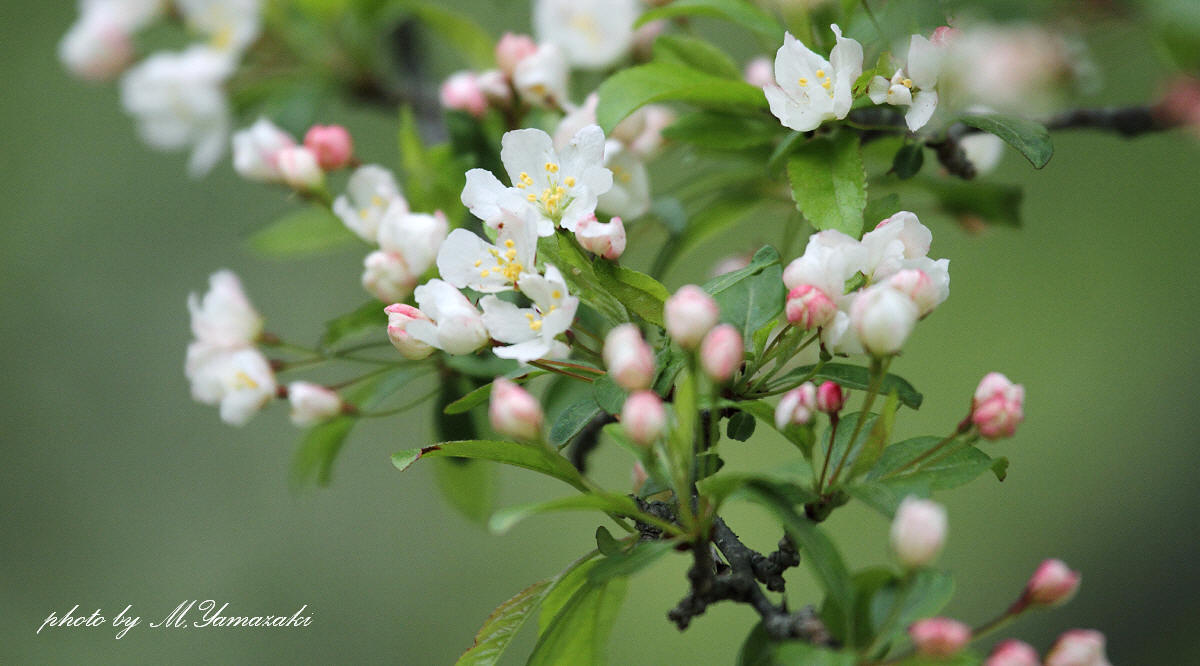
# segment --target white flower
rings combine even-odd
[[[232,139],[234,168],[237,173],[248,180],[264,182],[282,182],[283,178],[279,168],[277,157],[280,150],[296,146],[296,142],[289,134],[264,117],[260,117],[251,127],[235,132]]]
[[[266,358],[257,349],[245,348],[231,350],[210,345],[203,342],[193,342],[188,349],[185,373],[191,382],[193,399],[205,404],[220,404],[220,417],[228,424],[242,426],[276,394],[277,387],[274,375]]]
[[[409,323],[416,320],[430,321],[428,317],[418,309],[407,304],[398,303],[387,306],[384,310],[388,317],[387,334],[394,347],[406,358],[412,360],[421,360],[432,354],[433,347],[412,337],[406,330]]]
[[[602,257],[615,260],[621,256],[625,250],[627,239],[625,229],[621,217],[614,217],[607,223],[600,223],[594,217],[580,222],[576,229],[575,234],[576,239],[583,248]]]
[[[947,529],[947,518],[945,508],[936,502],[909,495],[904,498],[898,507],[890,531],[890,539],[892,548],[901,564],[909,568],[915,568],[930,564],[940,553],[944,545]]]
[[[405,300],[410,296],[419,279],[419,273],[412,271],[401,253],[378,250],[367,255],[364,260],[364,270],[361,281],[364,288],[381,301],[388,303]]]
[[[534,0],[533,19],[538,41],[554,43],[563,49],[571,65],[587,69],[599,69],[609,66],[628,53],[633,43],[634,35],[633,24],[643,9],[637,0]]]
[[[874,103],[910,107],[905,116],[907,127],[914,132],[924,126],[932,116],[938,104],[938,95],[935,89],[942,64],[943,51],[921,35],[912,35],[907,58],[907,76],[905,69],[898,69],[890,80],[878,75],[872,79],[867,93]]]
[[[515,359],[523,363],[543,357],[565,355],[565,346],[554,338],[566,331],[573,323],[579,300],[569,295],[562,275],[553,265],[547,265],[545,275],[524,274],[519,281],[520,290],[533,301],[533,308],[522,308],[493,296],[486,296],[480,302],[483,312],[483,321],[492,338],[510,345],[494,348],[497,357]]]
[[[194,293],[189,295],[188,306],[191,317],[191,328],[194,336],[200,342],[217,347],[232,348],[253,344],[262,331],[263,320],[248,299],[237,276],[232,271],[222,270],[210,275],[210,289],[201,298]]]
[[[288,385],[287,390],[288,399],[291,406],[290,420],[295,425],[301,427],[309,427],[327,421],[340,413],[342,408],[342,402],[337,393],[321,385],[304,381],[296,381]]]
[[[381,219],[378,231],[378,242],[383,251],[400,254],[414,275],[420,275],[434,265],[441,247],[447,236],[449,226],[444,214],[438,211],[431,215],[408,212],[406,205],[395,201]]]
[[[414,339],[452,354],[470,354],[488,343],[489,337],[479,312],[463,294],[450,284],[438,279],[434,279],[415,289],[415,298],[421,310],[430,320],[414,319],[406,324],[406,333]]]
[[[442,245],[437,257],[438,270],[443,279],[458,288],[469,288],[482,293],[492,293],[514,289],[523,274],[536,271],[535,262],[537,243],[537,221],[528,216],[524,219],[514,216],[503,224],[497,236],[497,244],[493,245],[466,229],[454,229]]]
[[[321,187],[324,183],[325,173],[321,168],[316,154],[304,145],[282,148],[276,155],[278,169],[285,183],[296,190],[303,191],[311,190]]]
[[[783,273],[783,281],[789,290],[806,284],[819,288],[830,300],[837,301],[845,291],[845,282],[860,270],[867,256],[866,251],[857,240],[837,230],[825,230],[812,235],[802,256],[789,263]]]
[[[473,169],[467,172],[462,201],[473,213],[494,229],[508,215],[521,214],[517,206],[532,208],[541,218],[537,230],[538,236],[552,235],[555,225],[574,232],[577,222],[594,215],[598,197],[612,188],[612,172],[603,166],[605,142],[603,132],[598,126],[589,125],[578,132],[562,151],[556,151],[549,135],[539,129],[524,129],[507,132],[502,139],[501,159],[514,187],[507,188],[492,174],[481,169]]]
[[[80,16],[60,41],[58,50],[59,58],[72,74],[87,80],[107,80],[117,76],[132,60],[134,55],[132,34],[162,12],[162,0],[89,0],[80,3]]]
[[[850,309],[851,322],[863,348],[872,355],[881,357],[897,353],[912,332],[919,317],[919,308],[907,294],[885,283],[869,287],[855,298]]]
[[[518,63],[513,75],[513,86],[522,99],[533,105],[549,108],[559,108],[568,101],[568,64],[562,51],[556,44],[541,44],[533,54],[526,57]]]
[[[932,232],[921,223],[915,214],[907,211],[901,211],[878,223],[874,230],[863,235],[861,243],[867,254],[861,271],[872,281],[878,281],[891,275],[906,267],[906,261],[925,257],[929,250],[932,238]]]
[[[209,37],[211,48],[235,54],[240,53],[257,39],[261,26],[261,9],[259,0],[175,0],[175,4],[181,13],[188,27]]]
[[[394,205],[399,205],[407,212],[407,202],[403,197],[392,173],[385,168],[377,165],[366,165],[357,169],[347,182],[346,192],[335,200],[332,209],[350,230],[368,242],[376,244],[382,216]]]
[[[798,131],[811,131],[826,120],[841,119],[848,115],[853,99],[853,85],[862,72],[863,53],[861,45],[853,39],[843,38],[840,28],[835,24],[830,26],[837,39],[828,62],[787,33],[784,44],[778,51],[775,60],[775,73],[776,85],[763,88],[772,112],[785,126]]]
[[[122,103],[127,112],[138,118],[140,135],[145,142],[156,148],[167,150],[192,147],[188,170],[195,176],[203,175],[219,160],[224,151],[231,121],[229,105],[221,85],[233,72],[233,63],[226,55],[204,46],[193,46],[182,52],[160,52],[149,57],[124,75],[121,82]]]
[[[610,140],[605,143],[605,155],[604,164],[612,173],[612,188],[597,198],[597,208],[607,214],[631,219],[635,219],[646,213],[651,205],[650,186],[648,172],[641,158],[631,151],[624,148],[620,141]]]

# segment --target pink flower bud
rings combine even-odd
[[[946,46],[961,35],[961,31],[955,28],[948,26],[940,26],[931,33],[930,42],[936,46]]]
[[[843,406],[846,400],[846,393],[839,384],[833,381],[825,381],[817,388],[816,401],[816,409],[821,412],[829,414],[833,414],[839,412]]]
[[[899,505],[890,532],[891,546],[901,564],[909,568],[917,568],[931,563],[940,553],[944,544],[947,528],[946,510],[936,502],[908,495]]]
[[[640,493],[645,484],[648,479],[648,474],[643,464],[640,462],[635,462],[631,470],[631,480],[632,492],[636,494]]]
[[[971,635],[970,627],[960,622],[947,618],[936,617],[918,621],[909,627],[909,635],[918,653],[925,655],[938,657],[953,656],[963,649],[970,639]]]
[[[744,72],[744,78],[746,82],[753,86],[761,88],[766,86],[775,85],[775,81],[772,61],[766,57],[759,57],[750,61],[746,66]]]
[[[476,81],[491,106],[505,108],[511,104],[513,94],[509,79],[503,72],[494,69],[482,72],[477,77]]]
[[[306,147],[300,146],[281,148],[276,154],[278,169],[283,181],[291,187],[298,190],[310,190],[320,187],[324,181],[324,172],[318,163],[316,155]]]
[[[939,290],[927,273],[917,269],[903,269],[888,278],[887,283],[893,288],[909,296],[917,307],[919,316],[924,317],[934,310],[942,301],[940,297]]]
[[[432,320],[420,310],[412,306],[400,303],[387,306],[384,310],[388,317],[387,334],[394,347],[406,358],[412,360],[418,360],[426,358],[434,351],[433,347],[409,335],[406,330],[409,322],[419,320],[428,322]]]
[[[531,55],[537,50],[537,46],[533,39],[528,35],[506,32],[497,43],[495,50],[495,56],[498,67],[506,76],[511,77],[520,61]]]
[[[512,381],[502,377],[497,377],[494,382],[489,405],[489,416],[492,427],[499,433],[525,442],[540,439],[544,416],[538,401],[530,394]]]
[[[803,284],[797,286],[789,292],[785,308],[785,313],[789,322],[805,330],[825,326],[831,322],[836,314],[838,309],[835,303],[823,291],[812,285]]]
[[[811,421],[816,407],[817,391],[815,385],[810,382],[806,382],[785,394],[777,406],[775,413],[775,421],[777,428],[782,429],[790,424],[805,425]]]
[[[695,349],[704,337],[718,322],[720,313],[716,301],[701,288],[694,285],[685,285],[666,301],[664,311],[667,333],[684,349]]]
[[[1040,666],[1040,661],[1037,652],[1029,644],[1013,639],[1009,639],[997,644],[985,662],[983,666]]]
[[[364,260],[364,272],[362,276],[362,283],[365,289],[383,302],[393,302],[405,300],[410,296],[417,283],[417,276],[413,275],[400,253],[380,251],[371,252]]]
[[[1021,600],[1026,604],[1051,606],[1065,603],[1071,599],[1077,591],[1080,584],[1081,577],[1079,573],[1068,568],[1065,563],[1057,559],[1047,559],[1037,568],[1027,584]]]
[[[464,111],[476,117],[481,117],[486,113],[488,106],[487,98],[479,84],[476,73],[468,71],[461,71],[453,74],[442,84],[439,95],[441,104],[445,109]]]
[[[613,217],[609,223],[601,223],[593,216],[578,223],[575,232],[576,238],[582,247],[590,252],[611,260],[617,259],[624,252],[626,245],[626,233],[621,217]]]
[[[649,447],[662,435],[666,425],[666,413],[661,400],[654,392],[647,390],[643,390],[632,393],[626,400],[621,413],[621,422],[627,435],[636,443],[642,446]]]
[[[712,329],[703,340],[700,349],[700,359],[702,368],[715,382],[722,383],[729,381],[741,365],[745,355],[743,338],[736,328],[728,324],[721,324]]]
[[[342,402],[337,393],[321,385],[303,381],[298,381],[290,383],[287,389],[288,399],[291,406],[290,420],[293,424],[300,427],[310,427],[329,420],[341,412]]]
[[[628,323],[613,328],[606,336],[603,349],[603,356],[606,367],[615,382],[624,389],[631,391],[650,388],[655,370],[654,352],[643,339],[636,325]]]
[[[1106,657],[1105,648],[1106,641],[1103,633],[1093,630],[1074,629],[1066,632],[1060,636],[1045,658],[1045,666],[1112,666]]]
[[[61,40],[58,47],[59,58],[72,74],[85,80],[100,81],[113,79],[125,69],[133,59],[135,54],[129,28],[119,15],[121,11],[114,2],[112,7],[99,3],[91,3]]]
[[[314,125],[307,132],[304,138],[304,145],[316,155],[317,161],[321,168],[327,171],[339,169],[349,164],[353,155],[353,141],[351,136],[345,128],[339,125]]]
[[[891,355],[898,352],[914,328],[919,314],[916,304],[904,293],[885,285],[879,285],[865,290],[855,298],[850,312],[851,322],[864,349],[871,354],[878,357]]]
[[[973,400],[971,420],[978,428],[981,435],[989,440],[1010,437],[1015,433],[1016,428],[1023,420],[1024,387],[1020,385],[1014,384],[1001,373],[993,372],[986,375],[977,387]]]

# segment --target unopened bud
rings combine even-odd
[[[720,312],[715,300],[700,287],[693,285],[685,285],[665,302],[664,315],[668,335],[685,349],[696,349],[706,334],[718,323]]]
[[[653,350],[643,339],[636,325],[628,323],[613,328],[606,336],[603,349],[603,355],[605,366],[615,383],[627,390],[632,391],[649,388],[654,377],[655,367]]]
[[[832,321],[838,310],[837,306],[823,291],[812,285],[803,284],[795,287],[788,294],[785,310],[786,317],[790,323],[803,329],[807,330],[828,325]]]
[[[931,33],[930,42],[936,46],[947,46],[961,35],[961,31],[955,28],[948,26],[940,26]]]
[[[829,414],[834,414],[840,411],[844,404],[846,399],[846,393],[839,384],[833,381],[825,381],[817,388],[816,401],[816,407],[818,411]]]
[[[985,662],[983,666],[1040,666],[1040,661],[1036,650],[1028,644],[1014,639],[1010,639],[997,644]]]
[[[510,78],[520,61],[531,55],[537,50],[537,46],[533,39],[528,35],[506,32],[497,43],[495,50],[495,58],[500,71]]]
[[[481,117],[486,113],[488,106],[488,101],[478,82],[477,75],[470,71],[461,71],[453,74],[442,84],[439,94],[440,102],[445,109],[464,111],[476,117]]]
[[[399,253],[380,251],[370,253],[365,257],[362,283],[365,289],[383,302],[394,302],[406,300],[411,294],[417,283],[417,277],[412,274],[408,266]]]
[[[801,425],[807,424],[811,421],[816,407],[817,391],[815,385],[810,382],[806,382],[785,394],[777,406],[775,413],[775,421],[777,428],[782,429],[790,424]]]
[[[600,223],[593,216],[578,223],[575,231],[576,239],[583,248],[606,259],[614,260],[620,257],[626,247],[626,233],[621,217],[613,217],[609,223]]]
[[[314,153],[321,168],[327,171],[339,169],[349,164],[353,155],[353,141],[351,136],[345,128],[339,125],[314,125],[307,132],[304,138],[304,146]]]
[[[492,107],[506,108],[512,103],[512,89],[508,77],[501,71],[493,69],[482,72],[476,77],[477,84]]]
[[[1033,605],[1053,606],[1065,603],[1073,597],[1080,585],[1081,577],[1079,573],[1070,569],[1063,561],[1056,559],[1047,559],[1041,563],[1028,582],[1022,597],[1022,602]]]
[[[939,657],[953,656],[962,650],[970,640],[971,630],[966,624],[947,618],[936,617],[918,621],[909,627],[908,633],[918,653],[923,655]]]
[[[1076,629],[1063,633],[1045,657],[1045,666],[1112,666],[1105,654],[1106,641],[1104,635],[1100,631]]]
[[[700,360],[702,368],[715,382],[722,383],[729,381],[742,364],[745,355],[743,338],[734,326],[727,324],[721,324],[712,329],[703,339],[700,350]]]
[[[290,420],[293,424],[300,427],[310,427],[329,420],[341,412],[342,402],[337,393],[321,385],[303,381],[296,381],[288,385],[287,392],[289,402],[291,406]]]
[[[406,358],[410,360],[420,360],[428,357],[434,351],[433,347],[409,335],[406,330],[409,323],[416,320],[431,321],[421,310],[412,306],[400,303],[387,306],[384,310],[388,317],[387,334],[394,347]]]
[[[621,423],[626,433],[636,444],[647,447],[651,446],[662,435],[666,425],[666,413],[661,400],[654,392],[647,390],[641,390],[632,394],[626,399],[621,414]]]
[[[502,377],[497,377],[493,384],[489,407],[489,416],[492,427],[499,433],[523,441],[532,441],[540,438],[544,416],[538,401],[530,394],[512,381]]]
[[[939,290],[927,273],[917,269],[903,269],[888,278],[887,283],[893,288],[907,295],[917,307],[919,316],[924,317],[934,310],[942,301]]]
[[[291,187],[298,190],[310,190],[320,187],[324,181],[324,172],[318,163],[316,155],[310,150],[302,146],[282,148],[276,155],[277,165],[283,181]]]
[[[746,82],[753,86],[761,88],[775,84],[772,60],[766,57],[759,57],[750,61],[746,66],[744,72],[744,78]]]
[[[915,326],[919,313],[917,306],[907,295],[887,285],[879,285],[865,290],[855,299],[851,308],[851,322],[864,349],[877,358],[898,353]]]
[[[1003,374],[997,372],[987,373],[976,389],[973,399],[971,420],[976,426],[982,436],[988,439],[997,439],[1013,436],[1017,427],[1023,420],[1024,387],[1020,385],[1014,384]]]
[[[940,553],[944,544],[947,528],[947,519],[945,509],[936,502],[908,495],[899,505],[890,532],[891,546],[898,560],[907,568],[917,568],[931,563]]]

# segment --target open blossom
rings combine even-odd
[[[121,101],[126,111],[138,119],[140,134],[146,143],[158,149],[172,150],[190,147],[189,172],[195,176],[206,174],[224,153],[231,122],[229,104],[221,85],[233,72],[233,64],[227,55],[204,46],[193,46],[181,52],[160,52],[152,55],[125,73],[121,81]]]
[[[901,564],[909,568],[921,567],[931,563],[941,552],[946,537],[947,521],[945,509],[936,502],[909,496],[902,501],[897,510],[890,531],[891,546]]]
[[[191,318],[191,328],[196,340],[216,347],[235,348],[253,344],[262,331],[263,320],[248,299],[237,276],[232,271],[222,270],[210,276],[210,289],[201,298],[194,293],[189,295],[188,306]]]
[[[996,439],[1013,436],[1016,428],[1023,420],[1024,386],[1012,383],[1003,373],[991,372],[982,379],[976,390],[973,398],[971,420],[978,428],[982,436],[988,439]]]
[[[935,89],[942,64],[942,49],[921,35],[913,35],[910,40],[906,67],[897,70],[890,80],[880,76],[874,77],[869,85],[868,94],[874,103],[908,107],[905,118],[909,130],[915,132],[929,121],[937,107],[938,95]]]
[[[407,202],[403,197],[392,173],[385,168],[377,165],[365,165],[354,171],[347,183],[345,194],[341,195],[334,201],[332,210],[351,231],[370,243],[376,243],[380,224],[384,214],[398,205],[407,211]]]
[[[817,405],[817,390],[812,382],[806,382],[785,394],[777,406],[775,412],[775,423],[777,428],[782,429],[789,425],[805,425],[811,421]]]
[[[304,381],[297,381],[289,384],[287,388],[288,399],[291,407],[290,419],[294,425],[302,427],[313,426],[326,421],[339,414],[342,408],[342,402],[337,393],[321,385]]]
[[[1045,657],[1045,666],[1112,666],[1106,656],[1105,649],[1106,642],[1103,633],[1093,630],[1074,629],[1063,633]]]
[[[603,132],[598,126],[590,125],[578,131],[564,148],[556,150],[549,135],[539,129],[524,129],[507,132],[502,139],[501,158],[513,187],[506,187],[491,173],[481,169],[471,169],[466,175],[466,182],[461,199],[472,213],[495,229],[507,214],[521,214],[513,207],[520,206],[532,209],[540,217],[537,234],[545,237],[553,233],[556,225],[573,232],[579,222],[594,215],[598,197],[612,188],[612,172],[603,166],[605,141]]]
[[[236,54],[242,52],[257,39],[261,28],[261,12],[260,0],[174,0],[188,27],[209,37],[211,48]]]
[[[229,349],[217,347],[201,342],[193,342],[188,349],[185,373],[191,383],[193,399],[205,404],[220,404],[220,418],[228,424],[242,426],[271,399],[276,395],[277,385],[268,361],[256,348]]]
[[[634,33],[633,25],[642,10],[640,0],[535,0],[532,14],[538,42],[554,43],[564,50],[567,61],[573,66],[588,69],[599,69],[609,66],[628,53],[633,43]]]
[[[608,372],[616,383],[623,388],[630,391],[649,388],[655,374],[655,362],[653,350],[645,341],[636,325],[631,322],[613,327],[606,336],[603,347],[603,359]]]
[[[597,198],[597,209],[609,214],[626,218],[635,219],[646,213],[651,205],[650,183],[647,169],[642,159],[632,151],[627,149],[620,141],[610,140],[605,143],[603,164],[612,172],[612,188]]]
[[[533,441],[540,438],[544,417],[543,411],[536,398],[512,381],[504,377],[497,377],[494,381],[489,406],[489,417],[492,427],[499,433],[524,441]]]
[[[316,189],[322,186],[324,182],[324,173],[315,154],[304,145],[282,148],[276,155],[278,170],[284,182],[294,189],[304,191]]]
[[[364,289],[383,302],[392,302],[407,299],[412,293],[419,280],[419,274],[413,272],[400,254],[381,250],[376,250],[367,255],[364,260],[364,269],[361,280]]]
[[[534,302],[531,308],[522,308],[493,296],[485,296],[480,302],[485,327],[492,338],[509,346],[495,347],[494,352],[498,357],[515,359],[524,363],[544,357],[563,357],[567,351],[564,344],[556,340],[557,336],[566,332],[573,322],[580,300],[569,295],[561,273],[553,265],[547,265],[545,275],[524,273],[519,280],[519,289]]]
[[[512,214],[498,231],[496,244],[492,244],[472,232],[460,228],[452,231],[442,245],[437,257],[437,266],[442,278],[457,288],[470,288],[481,293],[492,293],[514,289],[524,274],[536,271],[535,264],[537,245],[537,220],[529,215],[522,218]]]
[[[448,283],[438,279],[434,279],[416,288],[414,294],[419,307],[426,319],[413,319],[406,325],[406,332],[414,339],[451,354],[459,355],[472,353],[487,344],[489,337],[480,313],[472,303],[457,289]]]
[[[388,317],[387,334],[394,347],[406,358],[410,360],[420,360],[428,357],[434,351],[433,347],[412,337],[406,330],[409,322],[418,320],[430,321],[428,317],[418,309],[407,304],[397,303],[387,306],[384,310]]]
[[[264,117],[260,117],[252,126],[234,133],[232,139],[234,169],[240,175],[249,180],[263,182],[283,182],[283,177],[278,162],[278,155],[281,150],[295,146],[296,142],[289,134]]]
[[[828,61],[808,48],[789,33],[785,34],[784,45],[778,50],[775,61],[775,84],[764,88],[771,112],[787,127],[799,131],[811,131],[827,120],[842,119],[848,114],[853,100],[853,85],[862,72],[863,52],[861,44],[853,39],[843,37],[840,29],[836,24],[830,26],[836,37],[836,43],[832,50]]]
[[[394,203],[382,217],[377,234],[380,250],[373,252],[364,260],[363,286],[383,302],[401,301],[407,298],[423,274],[432,267],[447,233],[448,224],[443,214],[439,212],[432,215],[411,213],[404,204]]]
[[[163,0],[89,0],[80,3],[80,16],[60,41],[58,49],[59,58],[72,74],[86,80],[99,81],[112,79],[127,67],[134,57],[132,34],[162,13]]]
[[[626,232],[621,217],[614,217],[607,223],[601,223],[593,217],[579,222],[575,231],[576,239],[584,249],[607,259],[615,260],[623,254],[626,246]]]
[[[789,263],[783,274],[783,280],[789,291],[785,312],[789,322],[806,329],[822,327],[832,323],[843,295],[846,281],[858,272],[865,259],[866,253],[857,240],[833,229],[812,234],[803,255]]]
[[[562,50],[557,44],[547,43],[539,46],[534,53],[521,60],[517,65],[512,76],[513,86],[522,99],[532,105],[548,108],[558,108],[565,104],[568,97],[568,63]]]

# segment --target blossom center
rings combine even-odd
[[[523,264],[517,260],[517,253],[513,239],[508,239],[504,241],[505,249],[503,253],[498,249],[494,248],[488,249],[488,253],[497,261],[494,267],[481,269],[479,274],[481,278],[488,278],[493,270],[502,276],[509,282],[515,283],[524,269]],[[478,268],[483,264],[483,260],[476,260],[474,265]]]
[[[526,197],[529,202],[537,205],[544,214],[557,222],[566,206],[572,201],[566,188],[575,187],[576,178],[568,176],[560,182],[557,175],[560,169],[559,164],[552,162],[546,162],[544,166],[546,186],[539,195],[533,191],[527,192]],[[526,172],[521,172],[515,187],[521,190],[526,190],[534,187],[536,181]]]

